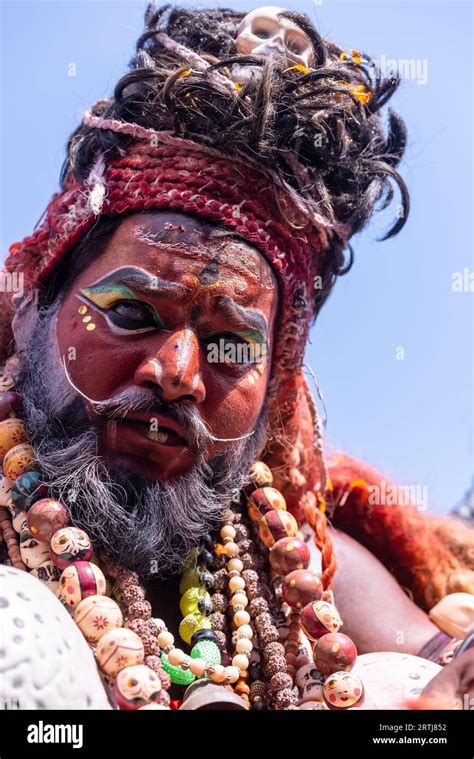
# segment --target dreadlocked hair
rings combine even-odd
[[[288,65],[277,59],[240,55],[235,48],[235,39],[244,14],[227,9],[197,10],[166,5],[159,8],[150,4],[145,14],[145,30],[137,42],[137,51],[130,63],[129,72],[118,81],[111,99],[99,101],[92,110],[93,115],[135,123],[157,130],[169,130],[242,159],[248,157],[278,172],[283,179],[319,205],[320,213],[352,235],[362,229],[376,209],[386,208],[393,199],[395,186],[399,189],[402,211],[383,239],[393,236],[404,226],[409,210],[408,190],[396,169],[406,145],[406,131],[402,120],[390,110],[386,126],[379,111],[400,84],[396,75],[383,78],[374,61],[364,54],[350,55],[333,43],[323,40],[306,15],[285,10],[281,15],[297,24],[313,42],[314,62],[312,69]],[[62,186],[69,173],[84,181],[98,154],[124,154],[132,137],[82,125],[69,138],[67,158],[62,170]],[[348,271],[352,262],[352,249],[346,256],[341,238],[335,233],[321,273],[323,286],[315,291],[315,315],[327,297],[337,276]],[[234,66],[249,66],[260,72],[242,85],[232,79]]]

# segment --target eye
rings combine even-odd
[[[296,37],[290,37],[286,42],[288,50],[296,55],[301,55],[304,51],[306,46],[300,38]]]
[[[262,25],[260,24],[253,28],[253,34],[261,39],[268,39],[272,36],[270,30]]]
[[[122,329],[131,331],[156,328],[161,326],[157,321],[151,310],[147,304],[139,301],[119,300],[107,309],[106,313],[111,322],[116,326]]]

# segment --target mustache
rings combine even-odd
[[[144,412],[152,414],[159,414],[172,419],[176,422],[185,441],[193,452],[201,452],[209,447],[214,441],[214,437],[197,411],[184,403],[177,401],[169,403],[160,398],[151,390],[144,388],[130,388],[104,401],[94,402],[93,407],[96,415],[118,423],[134,412]]]
[[[214,435],[196,410],[188,406],[185,402],[175,401],[168,403],[158,396],[157,391],[152,391],[146,388],[130,388],[108,399],[98,401],[88,397],[74,384],[69,374],[64,355],[62,361],[67,381],[73,390],[90,403],[94,409],[96,414],[100,416],[106,416],[115,415],[115,421],[119,420],[132,411],[144,411],[164,414],[169,416],[183,426],[184,430],[190,433],[191,440],[187,441],[189,445],[196,444],[194,439],[199,438],[202,445],[209,445],[213,442],[237,442],[252,437],[256,431],[256,425],[250,432],[246,434],[230,438],[221,438]],[[151,403],[151,408],[146,406]]]

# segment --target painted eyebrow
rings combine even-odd
[[[164,280],[148,272],[140,267],[120,267],[83,289],[88,290],[95,290],[111,288],[115,285],[120,284],[136,292],[149,297],[157,296],[168,297],[182,297],[188,295],[191,291],[189,287],[168,280]],[[220,295],[215,298],[216,306],[229,318],[244,328],[250,328],[260,332],[263,341],[268,339],[268,327],[267,322],[263,315],[253,310],[239,305],[229,295]]]
[[[182,296],[188,293],[188,288],[183,285],[165,280],[151,274],[144,269],[137,267],[121,267],[111,272],[85,288],[88,290],[98,290],[120,284],[129,288],[134,291],[146,296],[151,297],[158,295],[162,297],[175,297]]]
[[[239,305],[228,295],[216,296],[216,308],[221,311],[224,315],[245,328],[250,328],[257,331],[261,334],[263,340],[267,340],[268,336],[268,327],[267,322],[264,316],[258,312]]]

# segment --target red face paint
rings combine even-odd
[[[234,438],[249,433],[255,426],[264,402],[269,375],[278,297],[277,287],[271,270],[261,255],[247,243],[210,231],[202,222],[182,214],[161,213],[127,216],[108,242],[102,255],[79,276],[58,313],[57,336],[60,355],[65,357],[69,374],[74,385],[90,399],[105,400],[135,386],[153,388],[167,402],[186,400],[198,413],[211,432],[219,438]],[[149,439],[146,421],[105,426],[87,403],[91,421],[99,424],[101,453],[118,464],[122,463],[157,479],[170,479],[192,467],[193,458],[188,447],[181,444],[172,427],[166,443]],[[210,460],[229,443],[214,443],[205,454]],[[158,427],[167,426],[168,421],[158,419]]]

